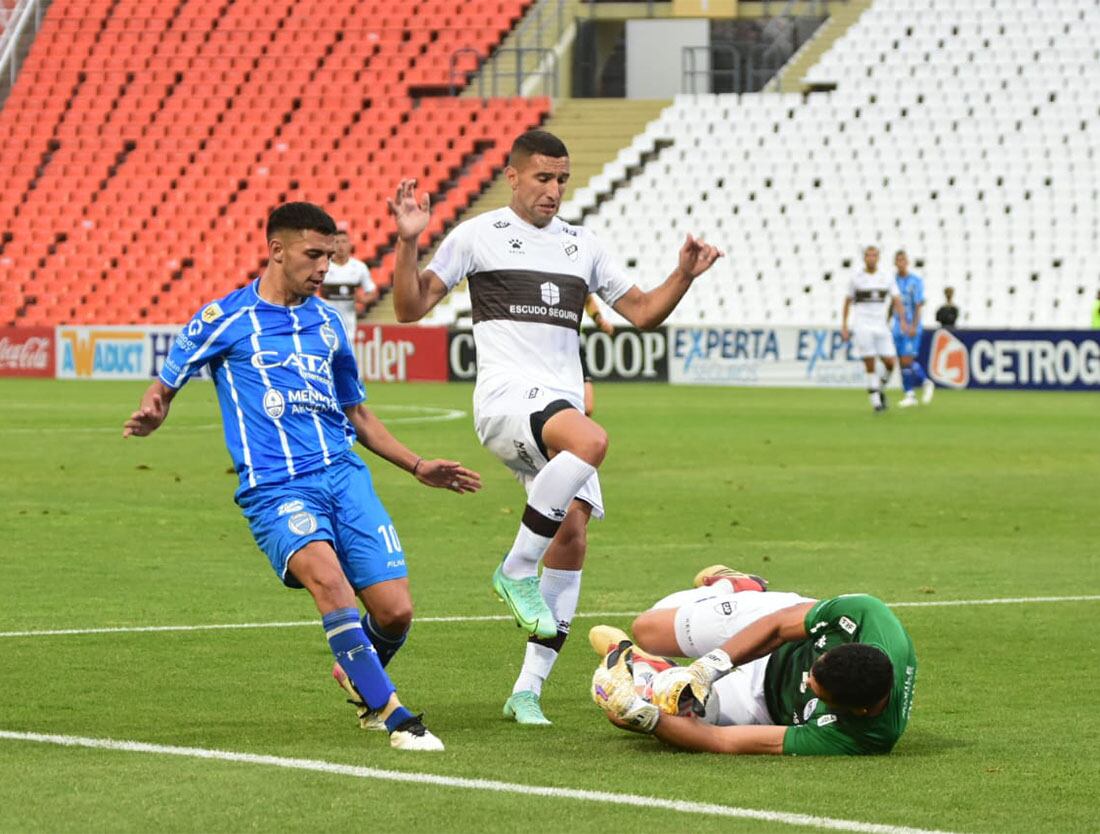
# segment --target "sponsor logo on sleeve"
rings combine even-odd
[[[841,616],[838,622],[840,628],[850,635],[854,635],[858,625],[852,620],[846,616]]]
[[[810,720],[817,708],[820,700],[816,697],[808,700],[803,710],[803,720],[807,722]]]
[[[218,319],[223,315],[223,311],[217,303],[211,303],[202,310],[200,317],[206,324],[212,323]]]
[[[202,330],[204,325],[202,320],[198,319],[193,319],[189,324],[186,330],[187,337],[196,337]]]
[[[302,536],[308,535],[316,531],[317,527],[317,521],[314,515],[306,511],[300,511],[292,515],[288,520],[288,529],[297,535]]]
[[[824,727],[834,723],[837,721],[837,716],[833,714],[827,714],[818,718],[816,722],[817,726]]]
[[[304,508],[304,502],[298,499],[294,499],[283,503],[278,509],[277,514],[281,516],[302,511]]]

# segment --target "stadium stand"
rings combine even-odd
[[[263,264],[258,238],[267,210],[284,200],[309,199],[324,204],[356,232],[358,256],[378,263],[376,278],[385,284],[392,269],[384,254],[392,246],[384,201],[401,176],[416,175],[435,203],[433,234],[438,234],[502,164],[513,135],[540,122],[550,108],[547,99],[462,100],[444,95],[454,81],[450,56],[463,47],[457,68],[463,84],[520,17],[531,0],[475,0],[459,5],[439,0],[404,3],[338,0],[321,5],[260,0],[194,0],[178,4],[150,4],[141,0],[54,0],[0,116],[5,165],[0,173],[0,269],[21,277],[0,302],[0,323],[180,322],[203,300],[238,287]]]
[[[875,241],[884,248],[888,267],[894,248],[907,247],[929,287],[928,322],[943,285],[953,284],[962,301],[964,326],[1088,326],[1088,302],[1100,280],[1095,252],[1100,241],[1098,154],[1100,143],[1100,52],[1093,36],[1100,26],[1100,4],[1094,0],[1056,0],[1038,5],[1030,0],[877,0],[810,72],[809,81],[837,89],[812,95],[682,96],[600,175],[563,207],[563,216],[579,218],[620,252],[644,287],[664,280],[685,231],[699,232],[727,248],[729,256],[688,295],[671,320],[680,323],[837,323],[848,270],[858,267],[860,246]],[[640,156],[662,143],[669,145],[643,165]]]

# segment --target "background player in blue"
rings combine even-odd
[[[267,223],[269,263],[261,278],[200,310],[177,338],[158,379],[152,383],[124,427],[123,436],[147,436],[165,421],[172,397],[205,364],[211,368],[222,413],[224,436],[241,483],[235,495],[257,542],[286,586],[307,588],[316,603],[336,663],[333,674],[351,697],[363,726],[385,727],[393,747],[408,750],[442,750],[444,745],[399,700],[384,667],[404,642],[413,615],[404,554],[391,520],[374,492],[369,470],[351,448],[357,439],[374,453],[411,473],[420,483],[461,493],[478,490],[480,477],[456,461],[422,459],[398,441],[362,403],[366,396],[340,314],[316,296],[334,250],[335,223],[321,208],[307,203],[289,203],[274,210]],[[362,600],[367,612],[361,619],[355,595]]]
[[[895,256],[896,280],[904,313],[904,320],[895,315],[893,321],[893,335],[901,368],[902,381],[905,394],[898,406],[909,407],[917,405],[915,387],[922,386],[922,401],[925,405],[931,402],[935,388],[917,359],[923,330],[921,316],[925,300],[923,278],[909,271],[908,255],[903,251],[898,251]]]

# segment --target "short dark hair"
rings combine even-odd
[[[903,256],[907,258],[909,257],[904,249],[900,249],[898,250],[897,250],[894,257],[896,258],[902,256]]]
[[[521,159],[537,154],[553,158],[568,157],[568,151],[564,143],[555,135],[545,130],[535,129],[519,135],[514,141],[509,155],[508,164],[514,166]]]
[[[277,233],[284,230],[297,231],[311,230],[326,235],[334,235],[337,231],[336,224],[330,215],[317,205],[305,202],[291,202],[278,206],[269,216],[266,229],[267,239],[271,240]]]
[[[811,670],[815,679],[835,703],[835,705],[852,709],[869,708],[880,702],[891,690],[893,683],[893,666],[887,654],[877,647],[861,643],[846,643],[829,650],[815,661]]]

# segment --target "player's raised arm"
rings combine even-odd
[[[414,322],[420,320],[447,293],[447,287],[433,272],[418,270],[418,253],[417,240],[430,221],[430,201],[427,193],[417,202],[415,194],[416,179],[409,179],[400,181],[395,197],[387,201],[388,211],[394,219],[398,236],[395,252],[396,257],[393,281],[394,309],[398,322]]]
[[[130,418],[125,421],[122,436],[147,436],[157,429],[166,419],[171,401],[177,391],[159,380],[155,380],[144,393],[139,408],[131,414]]]
[[[424,485],[439,488],[444,488],[457,493],[475,492],[481,488],[480,475],[456,461],[437,459],[428,460],[418,456],[392,435],[382,422],[363,403],[343,409],[355,430],[359,442],[375,454],[411,474]]]
[[[635,286],[622,295],[613,305],[616,310],[634,325],[642,329],[658,327],[678,304],[695,279],[708,270],[724,253],[716,247],[705,243],[688,235],[679,252],[677,266],[664,282],[653,290],[643,291]]]

